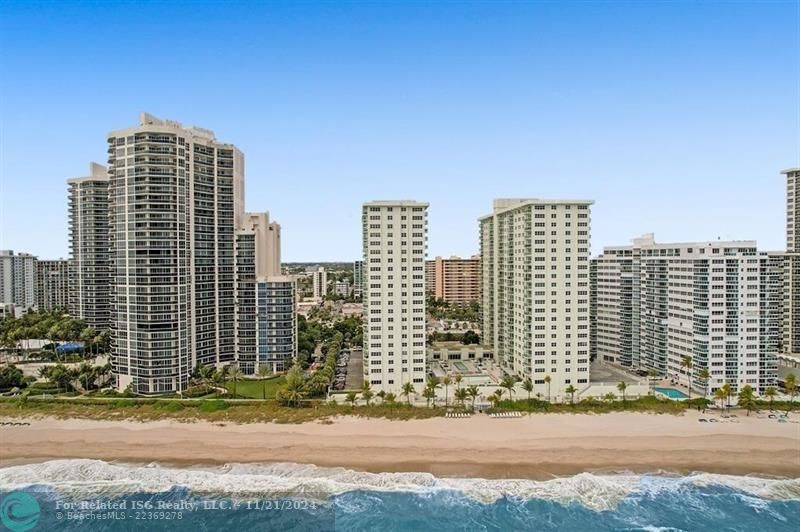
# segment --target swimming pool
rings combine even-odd
[[[679,390],[673,388],[655,387],[655,391],[664,395],[672,399],[685,399],[689,397]]]
[[[468,370],[467,366],[462,362],[460,361],[453,361],[452,364],[456,369],[462,373],[466,373]]]

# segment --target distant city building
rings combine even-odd
[[[69,310],[70,265],[68,260],[38,260],[36,263],[36,291],[37,307],[41,310],[49,310],[58,309]]]
[[[258,304],[256,336],[258,357],[256,372],[261,366],[266,366],[273,372],[285,371],[290,368],[297,354],[297,328],[296,287],[294,279],[289,276],[273,276],[257,281],[257,292]]]
[[[346,279],[335,282],[334,287],[334,291],[336,295],[345,298],[350,297],[351,289],[350,282]]]
[[[353,294],[354,298],[359,299],[363,298],[364,282],[364,264],[363,260],[354,261],[353,269],[354,275],[353,290]]]
[[[18,315],[36,306],[36,257],[26,253],[15,253],[10,250],[0,250],[0,315],[9,314]]]
[[[377,389],[398,392],[405,383],[412,383],[419,387],[426,379],[425,285],[424,264],[427,245],[427,204],[413,201],[375,201],[366,203],[362,207],[363,251],[365,271],[364,316],[364,379]]]
[[[323,299],[327,293],[327,273],[324,267],[319,266],[316,270],[312,272],[313,293],[313,297],[317,299]]]
[[[787,248],[787,253],[784,260],[784,290],[782,351],[800,358],[800,168],[795,168],[782,171],[787,180],[786,238]]]
[[[69,305],[71,314],[86,321],[89,326],[99,331],[110,328],[110,289],[111,275],[109,263],[110,242],[109,225],[109,174],[106,167],[97,163],[91,163],[89,176],[68,180],[69,207],[70,283]],[[115,205],[120,204],[118,208],[123,209],[123,200],[126,196],[123,190],[116,198]],[[141,248],[136,254],[142,255],[148,252]],[[128,234],[127,226],[123,225],[120,229]],[[124,165],[119,171],[124,175]],[[128,211],[120,211],[121,216]]]
[[[433,260],[426,261],[426,287],[428,294],[439,300],[456,305],[466,305],[476,302],[480,299],[480,257],[476,255],[468,259],[452,256],[448,258],[437,257]]]
[[[479,219],[480,231],[482,339],[493,347],[496,361],[507,371],[521,378],[531,378],[536,392],[562,398],[566,396],[566,387],[573,386],[579,390],[589,385],[589,340],[589,290],[590,216],[591,200],[498,199],[494,201],[493,212]],[[551,381],[549,387],[544,380],[549,376]]]
[[[695,387],[702,389],[704,384],[698,375],[703,368],[710,372],[709,388],[712,392],[726,383],[735,391],[747,384],[760,391],[775,383],[780,335],[781,297],[783,258],[781,254],[758,254],[753,241],[656,244],[652,233],[634,240],[632,245],[606,248],[596,260],[596,351],[601,360],[632,368],[655,371],[660,375],[692,380]],[[685,355],[692,358],[693,369],[689,372],[682,366]]]

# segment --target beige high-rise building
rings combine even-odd
[[[426,261],[426,287],[428,294],[439,300],[456,305],[468,305],[478,301],[480,297],[480,257],[476,255],[468,259],[452,256],[448,258],[436,257],[435,259]]]
[[[781,305],[783,254],[758,254],[755,242],[656,243],[653,234],[635,239],[630,246],[607,247],[602,255],[596,258],[596,351],[600,360],[636,369],[655,370],[659,375],[675,377],[685,384],[691,380],[696,390],[704,389],[699,374],[704,368],[709,371],[708,391],[712,392],[726,383],[735,391],[748,384],[758,391],[775,384]],[[682,363],[684,355],[692,358],[692,371],[685,370]]]
[[[506,371],[523,378],[532,378],[536,394],[549,392],[544,378],[549,376],[551,381],[549,389],[551,397],[564,399],[568,386],[573,386],[579,391],[589,385],[589,317],[589,295],[590,213],[592,200],[497,199],[492,214],[480,218],[480,238],[482,325],[484,341],[493,345],[496,359]]]
[[[137,126],[115,131],[108,135],[109,171],[109,215],[112,289],[111,314],[113,345],[112,361],[120,389],[131,385],[138,393],[151,394],[185,389],[191,372],[198,365],[221,366],[235,362],[235,230],[244,217],[244,155],[233,145],[218,141],[212,131],[165,120],[143,113]]]
[[[236,305],[235,315],[236,329],[236,360],[242,372],[249,375],[257,373],[260,366],[258,352],[258,318],[259,314],[258,301],[258,291],[259,283],[280,274],[280,226],[276,223],[270,223],[268,213],[245,213],[236,232],[236,279],[235,283]],[[274,371],[277,365],[270,363],[269,368]]]
[[[69,205],[70,275],[70,293],[69,298],[71,314],[86,321],[88,325],[98,331],[110,328],[110,288],[111,276],[109,263],[110,257],[109,212],[109,173],[105,166],[92,162],[88,176],[68,180]]]
[[[425,285],[425,258],[427,247],[427,204],[414,201],[374,201],[363,204],[362,212],[364,276],[364,379],[378,390],[399,392],[404,384],[410,382],[419,390],[426,376]]]
[[[47,310],[60,309],[69,310],[70,265],[68,260],[38,260],[36,264],[37,272],[36,292],[37,306],[40,310]]]
[[[786,234],[787,251],[784,263],[784,304],[782,348],[784,352],[800,358],[800,168],[793,168],[781,172],[786,176],[787,187]]]

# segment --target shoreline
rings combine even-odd
[[[581,473],[663,473],[686,474],[692,472],[800,478],[800,423],[780,423],[758,416],[737,418],[738,422],[700,423],[697,418],[710,416],[689,412],[681,416],[630,413],[553,415],[543,414],[510,419],[494,419],[484,416],[461,419],[438,418],[402,421],[341,417],[325,423],[279,424],[184,423],[171,420],[148,422],[42,418],[31,418],[29,427],[0,427],[0,467],[58,459],[83,458],[130,464],[156,463],[184,467],[238,463],[296,463],[373,472],[426,472],[441,477],[518,478],[541,480]]]

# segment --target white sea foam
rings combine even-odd
[[[627,496],[653,496],[668,492],[680,492],[694,486],[720,486],[730,488],[761,499],[780,500],[800,500],[800,479],[781,479],[696,473],[682,477],[661,475],[609,474],[600,475],[588,473],[542,481],[519,479],[492,479],[439,477],[426,473],[368,473],[339,468],[328,468],[299,464],[231,464],[210,468],[181,468],[150,464],[146,466],[112,463],[96,460],[75,459],[46,461],[42,463],[13,466],[0,469],[0,490],[12,490],[36,484],[50,486],[59,493],[69,496],[103,495],[116,496],[139,492],[163,492],[175,487],[184,487],[199,495],[216,495],[245,499],[279,494],[322,499],[351,491],[412,492],[423,495],[446,492],[459,493],[470,499],[488,503],[503,497],[523,499],[534,498],[569,503],[578,503],[597,511],[612,509]]]

